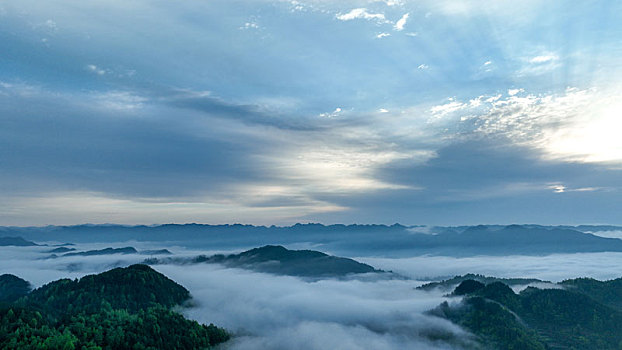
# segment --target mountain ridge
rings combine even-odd
[[[143,241],[158,241],[201,248],[207,247],[228,250],[272,244],[279,245],[306,244],[310,243],[342,255],[371,254],[381,253],[395,256],[416,255],[448,255],[452,256],[521,254],[526,255],[539,255],[555,253],[594,252],[622,252],[622,239],[597,236],[590,231],[581,231],[564,226],[518,225],[487,225],[452,227],[435,227],[392,225],[348,225],[298,224],[290,226],[259,226],[236,224],[231,225],[177,224],[166,224],[154,226],[139,225],[135,226],[115,225],[50,226],[41,228],[0,227],[0,234],[19,235],[25,239],[44,241],[100,242]],[[580,226],[585,230],[611,230],[614,226]]]

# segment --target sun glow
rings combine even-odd
[[[580,121],[570,127],[557,130],[553,133],[548,141],[546,149],[551,155],[561,158],[567,158],[575,161],[592,162],[615,163],[622,163],[622,103],[615,103],[615,104],[604,106],[592,114],[590,117]]]

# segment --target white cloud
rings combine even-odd
[[[502,95],[500,94],[492,96],[491,96],[485,99],[485,102],[492,103],[500,99]]]
[[[580,188],[573,189],[570,191],[581,192],[590,192],[595,191],[602,190],[605,188],[599,187],[582,187]]]
[[[49,19],[45,22],[46,23],[44,24],[50,28],[56,29],[57,27],[57,26],[56,22],[50,19]]]
[[[440,116],[444,116],[451,113],[461,110],[468,107],[468,105],[467,104],[456,101],[452,101],[450,102],[442,105],[438,105],[431,108],[430,111],[433,115]]]
[[[347,21],[357,19],[376,20],[381,21],[385,21],[385,15],[380,13],[369,13],[366,8],[356,8],[347,13],[343,14],[339,14],[335,17],[339,20],[343,21]]]
[[[506,98],[499,94],[492,96],[481,96],[466,103],[455,101],[432,107],[430,111],[435,115],[442,116],[457,114],[464,120],[473,120],[477,123],[474,132],[491,136],[495,135],[505,137],[513,142],[539,150],[543,158],[577,162],[593,162],[613,164],[622,164],[622,138],[618,135],[622,127],[622,120],[619,116],[622,110],[622,102],[618,100],[620,95],[617,89],[607,91],[570,89],[561,94],[532,95],[518,95],[523,89],[510,89]]]
[[[290,3],[292,12],[304,11],[307,9],[306,5],[296,0],[292,0],[288,3]]]
[[[284,182],[298,184],[289,189],[295,193],[350,193],[372,191],[382,189],[417,189],[413,186],[408,186],[386,182],[374,177],[374,172],[378,167],[399,160],[410,160],[427,159],[430,155],[424,152],[408,150],[391,150],[388,145],[384,145],[360,147],[342,145],[339,149],[320,145],[314,149],[308,149],[292,150],[292,156],[277,160],[275,165],[280,171],[280,175]]]
[[[564,185],[560,184],[553,184],[548,187],[551,189],[556,193],[563,193],[566,191],[566,187]]]
[[[426,70],[430,67],[426,64],[420,64],[417,68],[420,70]]]
[[[540,64],[558,60],[558,56],[553,54],[548,54],[546,55],[542,55],[536,56],[530,59],[529,60],[530,63],[536,64]]]
[[[242,26],[238,28],[243,30],[246,29],[246,30],[251,29],[258,29],[260,28],[258,24],[255,22],[247,22]]]
[[[376,35],[376,38],[380,39],[383,38],[387,37],[391,35],[390,33],[382,32],[384,33],[380,33]]]
[[[541,52],[539,55],[522,57],[520,61],[524,62],[523,66],[517,73],[518,76],[531,75],[540,75],[551,71],[561,66],[561,61],[558,55],[554,53],[550,52]]]
[[[341,107],[337,107],[333,112],[327,113],[322,113],[318,116],[325,118],[332,118],[337,116],[342,112],[342,108]]]
[[[226,347],[234,350],[253,349],[371,349],[388,350],[409,348],[427,350],[448,348],[447,344],[427,342],[421,335],[431,330],[441,331],[460,337],[468,336],[465,332],[443,319],[425,315],[425,311],[434,307],[444,300],[440,292],[424,292],[413,289],[421,283],[410,280],[323,280],[311,282],[292,277],[268,275],[235,269],[225,269],[216,265],[175,266],[171,265],[158,265],[157,269],[189,289],[196,303],[195,307],[183,310],[186,316],[204,323],[214,323],[240,335]],[[248,288],[249,284],[257,288]]]
[[[384,108],[382,108],[378,109],[378,112],[381,113],[386,113],[390,112],[388,110]]]
[[[409,13],[406,13],[397,21],[394,27],[395,30],[398,31],[402,31],[408,19],[409,15]]]
[[[401,0],[386,0],[384,1],[387,6],[399,6],[403,5],[403,1]]]
[[[548,188],[554,190],[554,192],[558,193],[573,192],[591,192],[595,191],[604,190],[604,188],[600,187],[587,187],[569,188],[566,186],[560,183],[553,183],[548,186]]]
[[[86,66],[87,70],[94,73],[98,75],[102,75],[106,74],[106,70],[102,69],[95,65],[91,64],[90,64]]]
[[[535,278],[555,282],[559,282],[566,279],[581,277],[590,277],[602,280],[612,279],[620,277],[618,268],[622,253],[610,253],[553,254],[546,256],[526,256],[522,255],[506,256],[481,256],[464,258],[441,256],[425,256],[402,259],[370,258],[358,258],[356,259],[381,269],[393,271],[412,278],[421,279],[443,276],[453,276],[459,274],[473,273],[499,277],[512,277]]]
[[[223,267],[215,264],[197,264],[189,266],[169,265],[155,265],[155,269],[188,289],[192,297],[192,307],[177,309],[186,316],[206,324],[212,323],[225,328],[236,336],[226,344],[226,349],[299,349],[303,350],[324,349],[371,349],[387,350],[410,349],[450,349],[450,345],[438,340],[433,342],[426,339],[425,335],[442,333],[462,340],[469,337],[468,333],[446,320],[424,313],[447,299],[440,291],[427,292],[414,289],[422,282],[403,279],[387,279],[372,274],[359,279],[327,279],[312,281],[286,276],[279,276]],[[78,256],[53,259],[40,259],[49,254],[50,247],[0,247],[0,273],[11,273],[30,281],[36,286],[61,278],[78,278],[88,274],[102,272],[111,268],[141,262],[146,256],[137,254],[82,257]],[[133,241],[79,244],[75,247],[80,250],[101,249],[105,247],[135,246],[138,250],[164,248],[157,243]],[[170,248],[178,256],[214,253],[180,247]]]
[[[469,106],[473,108],[478,107],[482,104],[482,100],[483,100],[485,96],[479,96],[479,97],[469,100]]]
[[[139,96],[130,92],[122,91],[110,91],[108,92],[91,94],[91,96],[94,101],[104,109],[123,111],[131,111],[142,108],[147,99],[141,96]]]

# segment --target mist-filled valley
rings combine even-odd
[[[467,322],[473,315],[459,312],[480,296],[452,292],[463,280],[477,280],[488,286],[497,281],[507,284],[518,297],[531,290],[573,290],[567,280],[586,277],[604,281],[622,277],[621,254],[613,244],[609,250],[596,244],[560,254],[554,246],[549,253],[539,250],[529,255],[519,246],[519,253],[510,255],[461,253],[452,255],[447,253],[459,249],[445,240],[430,245],[435,250],[421,254],[421,249],[399,249],[353,245],[347,248],[340,242],[343,237],[356,242],[358,234],[367,242],[372,233],[345,227],[331,228],[332,239],[328,239],[323,225],[314,233],[311,225],[306,228],[311,234],[298,234],[294,237],[272,233],[275,243],[289,242],[283,245],[256,246],[256,237],[244,242],[244,233],[232,241],[238,245],[210,243],[209,227],[205,227],[204,238],[184,241],[184,234],[169,226],[169,240],[138,240],[129,235],[127,240],[106,240],[105,225],[99,235],[80,236],[80,227],[48,228],[58,240],[44,240],[45,236],[38,228],[18,229],[23,237],[7,236],[0,248],[0,274],[12,274],[30,282],[33,289],[63,278],[74,279],[136,264],[146,264],[187,289],[192,298],[172,309],[189,319],[224,328],[232,337],[217,347],[225,349],[467,349],[504,348],[513,341],[529,339],[528,348],[540,349],[535,344],[556,345],[557,340],[544,337],[541,329],[532,327],[539,319],[525,311],[525,316],[535,318],[527,322],[515,314],[517,324],[501,323],[501,327],[519,327],[522,333],[505,339],[489,329],[480,329]],[[405,228],[399,234],[394,231],[384,242],[415,242],[441,235],[468,235],[471,230],[482,231],[484,227],[468,228]],[[596,240],[617,228],[585,228],[573,227],[562,232],[572,239]],[[591,330],[593,337],[584,343],[569,344],[583,349],[609,348],[613,340],[603,343],[594,340],[601,333]],[[516,237],[510,241],[491,239],[484,249],[506,249],[508,244],[523,244],[523,239]],[[517,232],[518,226],[491,227],[484,230],[491,235],[498,234],[508,238],[504,231]],[[520,227],[520,232],[529,237],[531,230],[556,232],[560,228],[540,227]],[[622,296],[620,288],[602,292]],[[620,312],[611,306],[607,318]],[[373,232],[381,232],[391,227],[379,226]],[[63,231],[70,231],[72,236],[63,236]],[[604,234],[597,236],[591,234],[599,230]],[[477,236],[459,238],[478,240]]]

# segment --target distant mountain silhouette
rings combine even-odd
[[[107,248],[99,250],[92,250],[81,252],[72,252],[61,255],[65,257],[70,256],[93,256],[100,255],[123,254],[133,254],[138,253],[136,249],[132,247],[125,247],[121,248]]]
[[[622,239],[597,236],[589,233],[606,230],[622,229],[614,226],[580,226],[502,225],[446,227],[432,227],[392,225],[342,225],[298,224],[286,227],[242,225],[167,224],[154,226],[92,225],[35,227],[0,227],[0,234],[19,236],[32,240],[86,242],[118,242],[131,240],[165,242],[170,245],[190,246],[194,248],[225,249],[237,249],[250,246],[277,245],[290,245],[300,243],[315,243],[330,251],[344,255],[380,254],[390,256],[409,256],[426,254],[455,256],[524,254],[537,255],[560,253],[622,251]]]
[[[77,248],[72,248],[64,247],[65,246],[56,248],[53,249],[48,251],[48,253],[65,253],[73,251],[77,250],[75,249]]]
[[[305,277],[338,277],[353,274],[376,272],[382,272],[369,265],[347,258],[331,256],[321,252],[309,250],[289,250],[282,246],[267,245],[259,248],[255,248],[238,254],[225,255],[221,254],[210,256],[199,256],[195,258],[186,259],[180,258],[148,259],[144,262],[153,264],[162,263],[216,263],[231,267],[247,269],[267,273]]]
[[[172,255],[173,253],[167,249],[161,249],[157,250],[150,250],[140,251],[140,254],[145,255]]]
[[[0,246],[37,246],[37,244],[33,242],[29,241],[26,240],[21,237],[0,237]]]

